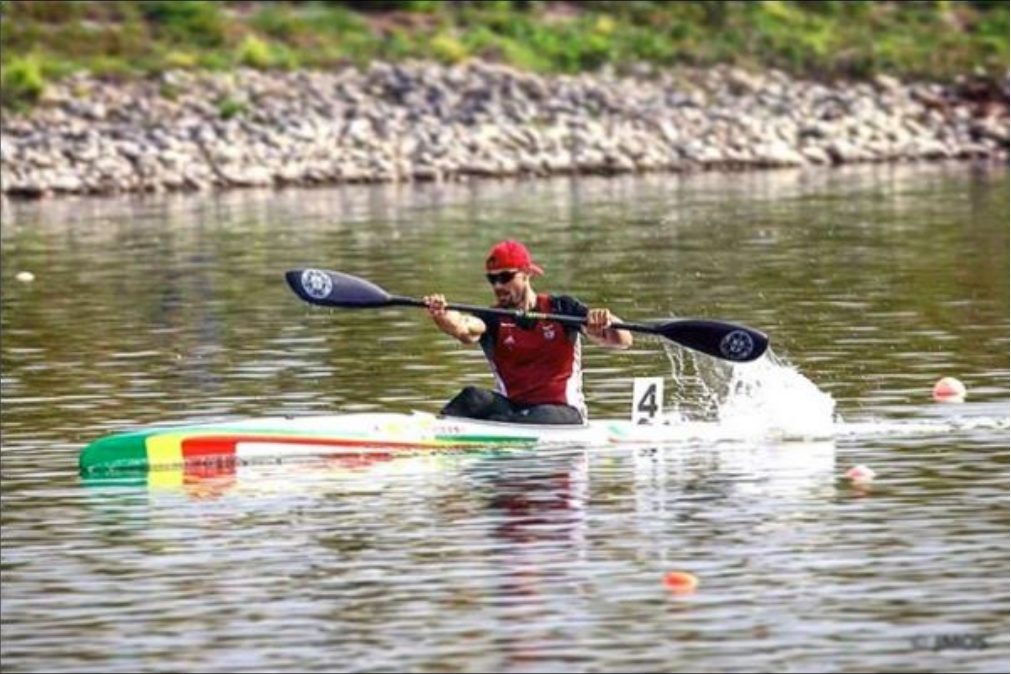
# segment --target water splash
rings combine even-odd
[[[742,437],[771,437],[787,439],[811,439],[832,437],[835,432],[834,423],[835,401],[789,363],[771,352],[754,363],[734,364],[697,355],[693,352],[665,345],[665,352],[670,362],[675,385],[671,401],[666,401],[672,417],[676,422],[716,422],[727,435]]]
[[[786,361],[769,352],[767,356],[754,363],[733,366],[727,394],[719,409],[719,421],[747,432],[759,432],[784,438],[797,439],[825,438],[834,435],[834,421],[835,402],[831,395],[822,391],[811,381]]]
[[[769,351],[766,356],[752,363],[736,364],[718,360],[664,343],[664,351],[670,363],[674,384],[665,399],[665,423],[676,425],[691,437],[724,440],[763,438],[777,440],[820,440],[843,437],[894,437],[937,435],[976,431],[1005,430],[1011,425],[1007,403],[980,403],[972,405],[911,407],[909,411],[915,418],[844,418],[836,413],[836,401],[784,358]]]

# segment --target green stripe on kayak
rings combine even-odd
[[[465,445],[485,446],[492,445],[529,446],[537,444],[539,438],[532,436],[497,436],[475,435],[463,435],[454,434],[450,435],[436,435],[436,441]]]
[[[287,429],[253,428],[248,429],[234,428],[222,428],[213,426],[200,426],[162,427],[105,436],[93,442],[82,449],[79,459],[79,466],[81,473],[98,469],[111,471],[122,470],[145,470],[149,468],[146,440],[155,435],[173,434],[180,435],[221,434],[222,432],[250,436],[265,436],[323,438],[331,437],[329,433],[309,430],[304,431]],[[346,433],[347,438],[367,438],[365,433]]]
[[[96,469],[109,470],[146,470],[148,466],[147,450],[145,440],[157,431],[139,431],[131,433],[120,434],[103,437],[88,445],[80,452],[79,465],[81,472],[89,472]]]
[[[116,434],[100,438],[82,449],[79,458],[80,473],[128,471],[146,471],[151,469],[146,441],[153,436],[168,434],[195,435],[226,432],[251,437],[328,438],[332,435],[322,431],[294,431],[287,429],[252,428],[248,429],[234,428],[225,429],[205,426],[170,428],[166,427]],[[512,436],[473,434],[469,435],[455,434],[443,434],[434,437],[434,441],[451,446],[480,448],[485,447],[530,447],[537,444],[538,438],[532,435]],[[344,432],[342,438],[367,439],[369,435],[364,433]],[[376,446],[384,444],[382,440],[376,439]]]

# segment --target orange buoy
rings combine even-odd
[[[944,377],[937,381],[933,388],[932,393],[933,399],[938,402],[963,402],[967,393],[965,385],[959,380],[953,377]]]
[[[697,577],[690,573],[678,571],[670,571],[664,575],[663,582],[666,587],[671,591],[677,594],[688,594],[694,592],[698,585],[698,581]]]
[[[876,474],[871,468],[863,465],[857,465],[848,470],[845,475],[848,479],[855,483],[867,483],[872,481]]]

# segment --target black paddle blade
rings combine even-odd
[[[768,348],[769,339],[765,334],[750,328],[726,322],[698,319],[692,319],[657,323],[653,325],[656,332],[671,340],[688,348],[719,358],[736,362],[745,362],[752,361],[762,356]]]
[[[348,308],[371,308],[387,306],[391,303],[391,295],[378,286],[354,276],[338,272],[308,268],[287,271],[285,275],[286,281],[295,293],[304,301],[321,306]]]

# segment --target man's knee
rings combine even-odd
[[[489,391],[473,386],[467,386],[458,393],[442,410],[442,414],[454,416],[478,416],[487,411],[489,407],[494,406],[494,395]]]
[[[458,400],[462,403],[473,406],[478,406],[490,404],[493,400],[493,395],[488,391],[475,386],[465,386],[453,401]]]

